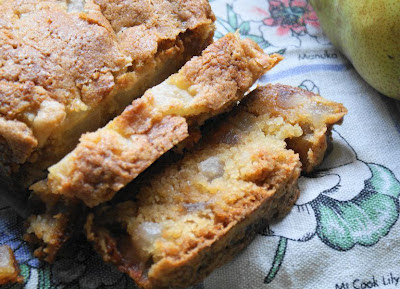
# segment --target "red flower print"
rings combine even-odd
[[[316,14],[307,0],[268,0],[269,4],[269,10],[267,11],[257,8],[257,12],[260,14],[265,14],[266,17],[263,21],[263,23],[269,26],[277,27],[277,35],[285,35],[292,31],[298,34],[307,31],[306,25],[311,25],[319,29],[319,23]]]

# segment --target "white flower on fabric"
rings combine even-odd
[[[275,47],[282,48],[295,47],[297,48],[301,46],[301,41],[293,31],[288,31],[287,33],[283,34],[277,34],[276,29],[277,28],[265,25],[261,25],[260,28],[259,28],[262,34],[264,39],[267,39],[269,43]]]
[[[306,30],[308,35],[316,39],[318,43],[322,44],[323,45],[330,45],[330,42],[328,38],[319,27],[317,27],[314,25],[310,24],[306,24]]]
[[[240,14],[242,19],[246,21],[262,21],[270,16],[270,14],[268,11],[268,1],[264,0],[248,0],[244,1],[235,1],[233,4],[233,9],[235,13]]]

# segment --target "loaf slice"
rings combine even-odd
[[[141,98],[136,100],[120,115],[103,128],[83,136],[79,145],[61,161],[49,169],[48,179],[34,184],[31,188],[46,204],[45,212],[39,212],[29,218],[26,240],[38,244],[39,248],[35,251],[35,255],[51,262],[58,250],[75,230],[74,226],[78,221],[79,215],[83,215],[76,200],[81,200],[88,206],[92,207],[111,199],[115,193],[133,179],[173,146],[188,137],[188,129],[202,124],[205,120],[230,108],[243,98],[245,93],[260,76],[281,60],[279,55],[266,55],[252,40],[240,40],[237,34],[228,34],[208,47],[200,57],[196,57],[186,63],[182,69],[159,85],[148,90]]]
[[[195,149],[175,164],[162,166],[162,171],[147,174],[140,185],[132,186],[132,199],[113,206],[98,208],[94,214],[90,214],[85,227],[88,238],[106,262],[114,263],[136,281],[141,288],[187,287],[200,281],[215,269],[228,261],[251,241],[259,229],[263,228],[270,219],[283,216],[291,209],[299,194],[297,183],[301,170],[300,156],[287,147],[285,140],[307,138],[309,133],[302,130],[302,119],[312,127],[326,127],[325,136],[329,135],[331,126],[342,119],[346,111],[343,105],[324,100],[320,97],[289,86],[271,85],[257,89],[223,120],[197,145]],[[315,153],[324,155],[325,146],[313,146]],[[273,103],[280,103],[280,108],[268,107]],[[314,116],[309,118],[303,115]]]
[[[146,89],[161,82],[177,70],[194,55],[198,55],[212,41],[215,18],[207,0],[168,1],[164,0],[145,1],[141,0],[118,1],[114,0],[9,0],[0,2],[0,165],[5,167],[9,175],[25,187],[42,178],[47,167],[58,161],[76,146],[82,133],[95,130],[117,115],[134,99],[142,95]]]

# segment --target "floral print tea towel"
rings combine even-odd
[[[307,0],[237,0],[221,1],[215,0],[210,3],[217,15],[218,38],[227,32],[239,30],[243,37],[249,37],[256,41],[268,52],[279,52],[286,58],[275,68],[261,79],[261,83],[276,82],[297,86],[318,93],[327,98],[343,103],[350,110],[343,123],[334,129],[332,147],[322,165],[312,175],[300,177],[301,195],[294,208],[286,218],[269,226],[251,245],[232,262],[213,273],[201,286],[206,289],[261,288],[330,288],[334,289],[367,288],[400,288],[400,227],[399,223],[400,167],[400,102],[381,95],[362,80],[345,57],[336,50],[322,32],[316,15]]]
[[[214,272],[203,282],[191,288],[196,289],[322,288],[342,289],[387,288],[400,288],[400,226],[399,222],[400,168],[400,102],[382,96],[362,80],[348,61],[330,43],[321,31],[317,17],[307,0],[212,0],[211,5],[217,17],[216,39],[229,32],[239,31],[242,36],[255,40],[265,51],[281,53],[285,58],[278,66],[261,79],[260,83],[277,82],[307,89],[344,104],[350,110],[342,125],[333,130],[333,144],[323,164],[311,175],[301,177],[300,182],[301,195],[294,208],[286,218],[269,226],[265,231],[260,233],[251,245],[232,261]],[[9,288],[137,288],[132,281],[113,267],[104,264],[85,241],[79,242],[63,253],[53,265],[44,264],[33,258],[28,246],[21,238],[23,221],[7,206],[0,204],[0,244],[6,243],[11,245],[21,266],[25,284],[4,286],[0,289]]]

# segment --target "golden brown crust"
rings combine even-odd
[[[44,99],[53,99],[73,110],[74,100],[81,100],[88,105],[97,103],[111,91],[115,84],[113,73],[122,72],[130,63],[130,59],[120,51],[115,36],[107,28],[100,25],[93,25],[91,17],[95,12],[84,14],[68,13],[62,5],[57,5],[55,1],[32,1],[22,4],[16,1],[6,1],[1,4],[4,11],[1,19],[7,21],[1,30],[2,34],[2,59],[5,65],[2,67],[3,85],[10,84],[17,85],[12,91],[21,90],[26,85],[31,85],[32,89],[42,90],[44,96],[36,97],[30,92],[24,95],[24,99],[19,100],[19,95],[1,99],[7,112],[2,114],[9,118],[22,118],[24,112],[29,111],[33,113]]]
[[[195,57],[190,61],[190,65],[185,65],[180,72],[183,76],[186,86],[191,86],[202,97],[198,97],[192,102],[193,110],[205,110],[204,114],[208,117],[218,112],[226,111],[234,103],[239,100],[238,95],[246,92],[261,75],[272,68],[282,60],[282,56],[275,54],[269,56],[264,54],[263,50],[254,42],[249,39],[238,41],[233,34],[228,34],[209,47],[203,52],[202,57]],[[202,123],[204,116],[197,114],[190,117]]]
[[[120,1],[114,0],[110,1],[104,0],[96,0],[93,2],[99,6],[101,11],[104,16],[110,23],[112,28],[117,34],[130,28],[138,26],[144,26],[147,28],[154,29],[159,34],[158,38],[167,39],[171,39],[175,38],[175,30],[178,29],[182,31],[195,28],[198,24],[197,19],[202,19],[205,14],[207,18],[213,18],[210,6],[204,0],[200,1],[165,1],[161,0],[149,1],[145,0],[133,1]]]
[[[37,142],[36,138],[33,136],[32,132],[26,124],[13,120],[5,120],[2,118],[0,118],[0,148],[2,148],[0,155],[0,159],[1,163],[7,166],[7,167],[13,163],[20,163],[25,161],[36,146]]]
[[[318,95],[300,88],[286,85],[276,84],[270,84],[259,88],[249,95],[248,102],[252,104],[248,109],[253,112],[259,114],[263,114],[267,113],[273,116],[281,115],[288,123],[298,123],[303,130],[303,134],[299,137],[291,138],[287,140],[288,146],[300,155],[303,171],[309,173],[318,165],[322,162],[327,146],[327,142],[331,135],[332,126],[342,122],[347,110],[342,104],[325,99]]]
[[[77,0],[68,1],[48,0],[18,1],[0,1],[0,118],[3,122],[12,120],[26,126],[36,143],[17,155],[13,155],[14,151],[21,149],[25,143],[24,138],[8,140],[6,135],[0,135],[3,140],[2,145],[7,146],[6,153],[1,153],[0,159],[9,159],[10,165],[23,164],[28,160],[38,165],[42,169],[66,154],[77,141],[81,133],[103,125],[136,97],[140,96],[146,88],[160,82],[176,70],[193,55],[199,54],[212,40],[215,19],[207,0],[175,1],[139,1],[127,0],[123,1]],[[31,164],[27,165],[26,174],[38,168]]]
[[[161,84],[147,91],[142,98],[134,101],[124,112],[105,127],[95,132],[84,135],[76,149],[69,154],[60,162],[49,169],[48,184],[49,193],[63,195],[70,198],[78,198],[91,207],[111,199],[116,192],[133,179],[164,153],[187,137],[187,125],[200,125],[205,120],[222,112],[233,106],[244,97],[244,94],[261,75],[275,65],[282,58],[277,55],[269,56],[263,53],[256,43],[249,40],[240,40],[237,35],[229,34],[207,48],[200,57],[195,57],[184,66],[177,74],[173,75]]]
[[[159,122],[153,124],[151,128],[141,133],[133,133],[129,135],[131,143],[128,145],[118,142],[119,135],[113,131],[109,130],[102,132],[101,136],[93,134],[84,135],[81,139],[80,145],[74,151],[77,160],[74,164],[70,183],[63,182],[63,191],[67,196],[71,195],[76,196],[85,201],[88,206],[94,206],[98,204],[99,200],[103,201],[111,199],[115,193],[148,167],[165,152],[169,150],[176,144],[187,137],[187,125],[184,119],[180,117],[167,116]],[[49,182],[50,187],[53,188],[53,184]],[[51,192],[58,192],[56,188]]]
[[[5,245],[0,245],[0,285],[2,285],[10,283],[21,283],[23,282],[23,278],[19,275],[20,271],[18,264],[15,258],[12,250],[9,246]]]

